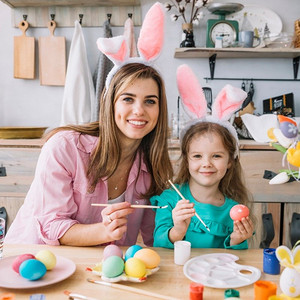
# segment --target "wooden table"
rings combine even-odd
[[[47,300],[51,299],[60,300],[69,298],[63,293],[66,289],[71,292],[80,294],[98,299],[113,300],[117,299],[144,300],[155,298],[116,289],[87,282],[86,278],[92,278],[97,280],[101,280],[99,276],[93,274],[85,269],[88,267],[93,267],[96,263],[101,261],[102,255],[103,247],[79,247],[59,246],[35,245],[4,245],[4,257],[29,253],[36,254],[39,250],[47,248],[57,255],[70,259],[76,263],[76,270],[74,274],[65,280],[61,282],[34,290],[11,290],[0,288],[0,294],[10,292],[15,293],[17,300],[28,299],[30,295],[38,293],[45,294]],[[122,282],[121,284],[168,296],[174,297],[174,299],[189,299],[189,286],[191,281],[183,275],[183,266],[175,265],[173,259],[173,249],[154,248],[161,257],[160,270],[156,273],[148,277],[146,281],[142,283],[138,283]],[[262,249],[237,250],[213,249],[192,249],[191,257],[211,253],[220,252],[231,253],[238,256],[241,259],[237,263],[256,267],[262,271],[263,253]],[[204,287],[204,300],[214,299],[219,300],[224,299],[224,289],[219,289]],[[241,299],[246,300],[254,300],[254,290],[253,284],[239,289]],[[279,275],[270,275],[262,273],[261,280],[267,280],[275,282],[278,287],[277,293],[279,294]],[[125,246],[124,251],[128,248]]]

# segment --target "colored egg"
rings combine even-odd
[[[47,270],[51,270],[55,267],[56,263],[56,257],[51,251],[47,250],[40,250],[35,256],[36,259],[40,261],[45,265]]]
[[[295,138],[297,136],[298,132],[297,126],[290,122],[284,122],[280,123],[280,129],[283,135],[288,138]]]
[[[19,268],[19,272],[21,276],[31,281],[33,281],[37,280],[41,278],[45,275],[47,270],[45,265],[41,262],[39,260],[33,259],[29,259],[23,262],[22,262]]]
[[[139,259],[143,261],[148,269],[152,269],[158,266],[160,262],[160,257],[158,254],[158,253],[151,249],[146,248],[140,250],[135,253],[134,257]]]
[[[19,273],[19,268],[23,261],[30,259],[35,259],[35,256],[32,254],[23,254],[18,256],[14,259],[14,260],[12,264],[12,268],[15,272]]]
[[[102,268],[102,272],[105,277],[112,278],[116,277],[122,274],[124,270],[124,263],[123,259],[118,256],[109,256],[104,262],[103,260]]]
[[[144,277],[146,273],[146,266],[144,262],[137,258],[133,257],[132,258],[128,258],[128,259],[125,263],[125,272],[127,276],[138,278]]]
[[[116,245],[111,244],[111,245],[106,246],[103,251],[103,260],[104,260],[109,257],[112,256],[120,256],[118,257],[123,258],[123,252],[121,248]]]
[[[231,219],[235,221],[238,220],[240,221],[243,218],[247,218],[245,217],[249,216],[249,210],[247,206],[240,204],[232,207],[230,211],[230,215]]]
[[[139,245],[134,245],[130,247],[126,250],[125,255],[125,261],[126,261],[130,258],[134,257],[135,253],[143,248]]]

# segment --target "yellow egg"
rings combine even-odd
[[[125,263],[125,272],[127,276],[138,278],[144,277],[146,273],[146,266],[144,262],[137,258],[136,258],[132,257],[134,258],[129,258]]]
[[[135,253],[134,258],[137,258],[141,260],[145,263],[146,267],[146,268],[151,269],[155,268],[159,265],[160,261],[160,257],[157,252],[153,251],[155,250],[145,248],[140,250]]]
[[[47,270],[51,270],[55,267],[56,263],[56,257],[51,251],[47,250],[41,250],[35,255],[36,259],[40,261],[45,265]]]

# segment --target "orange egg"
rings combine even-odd
[[[134,257],[139,259],[145,263],[147,269],[151,269],[155,268],[159,265],[160,261],[160,257],[157,252],[153,251],[155,250],[145,248],[140,250],[135,253]]]
[[[243,218],[247,218],[245,217],[249,216],[249,210],[247,206],[240,204],[232,207],[230,211],[230,215],[231,219],[235,221],[238,220],[240,221]]]

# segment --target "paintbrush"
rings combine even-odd
[[[184,196],[181,193],[172,182],[173,181],[169,180],[168,181],[180,197],[184,200],[186,200]],[[210,233],[210,229],[208,227],[197,213],[195,210],[195,215],[199,220],[205,227]]]
[[[132,205],[129,207],[136,208],[151,208],[164,209],[168,207],[168,205],[163,206],[159,206],[145,205]],[[98,203],[92,203],[91,206],[97,206],[106,207],[111,205],[112,204]]]
[[[65,292],[64,290],[64,294],[70,297],[68,298],[71,300],[75,299],[74,300],[76,299],[89,300],[97,300],[99,299],[89,297],[75,293],[71,293],[71,292],[66,290]]]
[[[178,300],[177,298],[166,296],[152,292],[147,291],[145,290],[132,287],[124,285],[113,283],[102,281],[101,281],[90,279],[88,277],[87,281],[93,283],[99,284],[101,285],[110,287],[134,293],[148,296],[161,299],[170,300]]]

